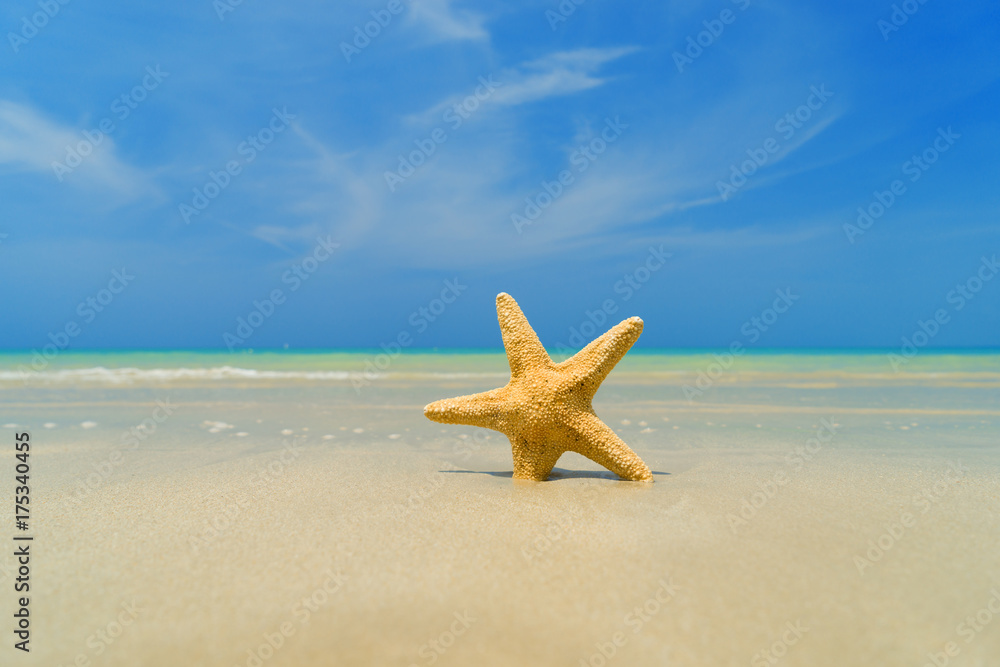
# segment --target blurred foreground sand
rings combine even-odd
[[[957,389],[938,379],[910,383],[811,378],[812,390],[735,378],[694,403],[651,387],[647,377],[613,373],[594,403],[597,410],[657,473],[655,485],[621,482],[582,457],[566,454],[549,483],[513,483],[508,442],[496,433],[428,423],[419,410],[432,399],[493,387],[495,378],[388,379],[360,393],[319,383],[215,387],[158,385],[109,389],[48,388],[6,395],[5,407],[32,428],[34,477],[33,652],[15,655],[9,633],[0,650],[1,664],[170,666],[447,665],[923,665],[954,641],[953,665],[1000,665],[1000,409],[996,384]],[[124,430],[145,420],[165,397],[175,413],[108,468]],[[0,556],[0,614],[12,613],[11,556]]]

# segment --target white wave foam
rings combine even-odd
[[[115,384],[127,384],[139,382],[166,382],[182,380],[303,380],[344,380],[364,374],[341,371],[270,371],[223,366],[206,368],[154,368],[142,369],[133,367],[112,369],[101,367],[40,371],[0,371],[0,381],[61,382],[101,382]]]
[[[262,370],[225,366],[204,368],[111,368],[101,367],[38,371],[0,370],[0,382],[59,383],[82,383],[137,384],[152,382],[199,381],[220,381],[241,380],[245,381],[284,380],[332,381],[361,380],[367,381],[381,380],[389,377],[414,378],[460,379],[486,377],[501,377],[507,374],[466,372],[456,373],[411,372],[383,372],[377,373],[341,371],[290,371]]]

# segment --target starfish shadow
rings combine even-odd
[[[588,478],[591,479],[605,479],[611,481],[624,481],[620,477],[609,471],[581,470],[569,470],[556,467],[552,470],[548,479],[544,480],[546,482],[554,482],[563,479]],[[485,471],[463,470],[440,470],[441,473],[480,474],[511,479],[513,476],[513,471]],[[671,474],[667,472],[657,471],[652,471],[653,476],[666,476]]]

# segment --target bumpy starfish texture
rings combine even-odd
[[[437,401],[425,407],[424,414],[433,421],[484,427],[504,433],[512,444],[515,479],[542,481],[548,477],[557,460],[565,451],[574,451],[604,466],[625,480],[653,482],[651,470],[595,413],[590,403],[601,383],[641,334],[643,323],[637,316],[624,320],[569,359],[557,364],[552,361],[514,299],[506,293],[497,295],[497,313],[511,372],[511,379],[505,387],[477,394]]]

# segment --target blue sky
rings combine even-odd
[[[935,346],[996,346],[1000,322],[1000,279],[993,280],[989,260],[1000,251],[1000,131],[1000,8],[993,2],[905,4],[893,18],[893,2],[794,3],[756,0],[651,3],[563,2],[490,3],[439,0],[359,3],[286,2],[52,3],[15,0],[0,9],[0,284],[4,285],[0,348],[39,348],[70,323],[79,326],[72,348],[220,348],[257,307],[265,313],[234,348],[374,347],[408,333],[414,347],[498,347],[493,297],[503,290],[517,298],[546,345],[570,344],[571,333],[608,304],[612,320],[639,314],[647,324],[638,346],[673,347],[896,346],[942,309],[948,317],[928,343]],[[765,331],[750,323],[773,306],[778,289],[797,297]],[[877,211],[894,199],[865,229],[855,229],[859,207]],[[281,304],[263,303],[278,289]]]

